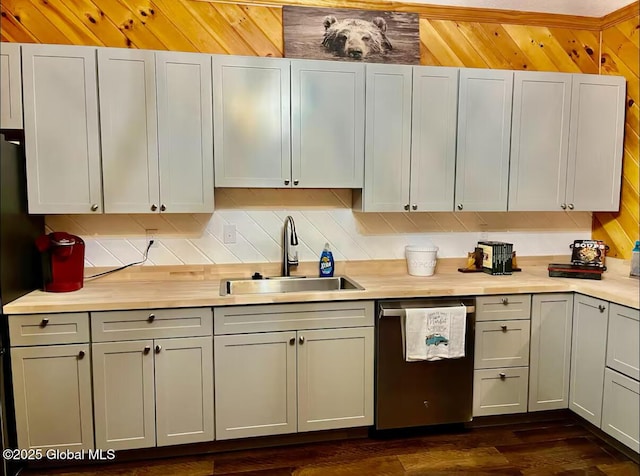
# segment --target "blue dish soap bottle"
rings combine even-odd
[[[332,253],[329,246],[329,243],[325,243],[325,247],[321,254],[320,258],[319,267],[319,277],[332,277],[334,273],[334,261]]]

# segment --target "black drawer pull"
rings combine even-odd
[[[43,328],[47,326],[49,322],[49,320],[48,318],[44,318],[41,320],[40,327],[42,327]]]
[[[499,376],[501,380],[505,380],[506,378],[506,374],[504,373],[499,373]]]

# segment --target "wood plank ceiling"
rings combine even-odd
[[[428,65],[587,73],[622,74],[628,79],[628,98],[621,210],[617,213],[598,213],[593,216],[593,237],[605,240],[611,248],[610,256],[629,257],[632,244],[638,237],[638,117],[639,84],[638,75],[638,2],[621,12],[599,19],[465,9],[439,8],[373,0],[361,0],[354,6],[376,9],[412,10],[420,13],[421,64]],[[347,4],[340,0],[284,0],[276,6],[263,0],[247,4],[184,0],[4,0],[1,5],[0,37],[3,41],[87,45],[279,57],[283,56],[282,3],[343,7]],[[599,26],[608,19],[616,24],[601,31]]]

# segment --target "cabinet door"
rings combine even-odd
[[[163,52],[156,52],[159,172],[160,188],[160,210],[169,213],[183,212],[196,213],[213,212],[214,202],[213,146],[211,56],[202,54]]]
[[[99,343],[92,345],[93,365],[93,381],[95,413],[95,431],[96,447],[100,449],[128,449],[153,447],[156,443],[155,427],[154,368],[152,347],[153,341],[140,341]]]
[[[101,138],[105,212],[110,213],[146,213],[159,211],[158,149],[155,65],[153,51],[112,48],[98,48],[98,61]]]
[[[411,126],[412,66],[407,66],[368,64],[366,68],[367,81],[366,98],[366,121],[365,166],[363,211],[368,212],[401,211],[409,209]]]
[[[601,422],[601,417],[605,360],[608,313],[608,303],[597,299],[577,294],[574,298],[573,331],[572,338],[569,408],[593,424],[599,427]]]
[[[156,409],[157,445],[162,446],[209,441],[214,440],[213,362],[213,337],[161,339],[154,340],[156,388]]]
[[[638,380],[640,379],[640,311],[638,310],[611,303],[609,313],[606,365],[611,368],[632,378]]]
[[[102,187],[100,163],[100,149],[95,48],[72,46],[42,45],[22,45],[25,130],[25,146],[27,169],[28,204],[30,213],[89,213],[102,211]]]
[[[460,75],[456,175],[455,198],[456,210],[473,211],[506,211],[508,187],[513,78],[513,71],[477,69],[460,69]]]
[[[20,45],[15,43],[0,42],[0,129],[22,129],[23,125],[22,108],[22,80],[20,50]]]
[[[577,210],[596,211],[615,211],[619,209],[625,119],[626,78],[617,76],[581,75],[573,75],[570,136],[569,141],[569,158],[566,200],[569,208]]]
[[[530,346],[531,350],[530,357],[529,411],[560,409],[568,407],[571,344],[573,305],[573,293],[569,294],[534,294],[532,305]]]
[[[298,431],[308,431],[350,427],[364,426],[373,424],[373,327],[364,328],[298,331]]]
[[[640,451],[640,383],[607,368],[605,369],[602,423],[601,429],[635,451],[636,453]]]
[[[289,186],[291,177],[290,162],[290,67],[289,60],[283,59],[228,56],[214,56],[213,61],[215,185],[219,187],[278,187]]]
[[[518,366],[527,366],[529,362],[529,352],[530,320],[514,320],[512,321],[495,321],[477,322],[476,326],[475,347],[474,368],[479,369]]]
[[[91,373],[89,353],[89,344],[12,348],[11,355],[18,445],[19,449],[37,448],[46,449],[51,448],[74,451],[94,449],[91,386]]]
[[[214,341],[216,432],[216,440],[254,436],[293,433],[297,430],[296,417],[297,413],[296,396],[296,332],[285,332],[215,336]]]
[[[519,71],[514,73],[514,84],[509,187],[509,198],[508,209],[514,211],[560,211],[565,199],[571,96],[571,74],[539,72],[525,72]]]
[[[431,67],[413,67],[413,108],[411,158],[411,193],[410,202],[419,211],[452,211],[454,202],[454,192],[456,149],[458,92],[458,80],[459,70],[455,68]]]
[[[364,171],[365,78],[364,65],[329,61],[291,60],[291,78],[292,176],[294,186],[313,188],[362,188]]]

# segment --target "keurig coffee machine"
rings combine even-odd
[[[78,290],[83,287],[85,244],[80,237],[63,232],[54,232],[47,235],[41,235],[36,240],[36,245],[42,256],[43,278],[43,290],[49,292],[66,292]]]

